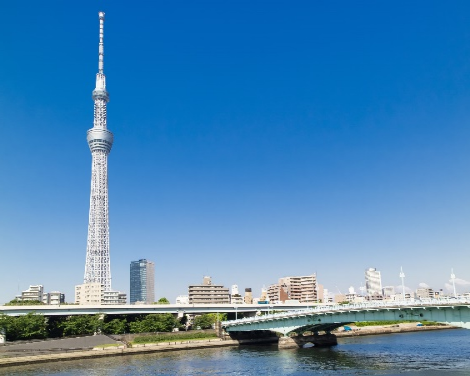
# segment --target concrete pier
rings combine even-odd
[[[279,337],[278,348],[296,348],[301,347],[308,343],[312,343],[315,346],[320,347],[324,347],[333,346],[337,345],[337,340],[336,335],[332,334],[326,334],[320,335],[316,334],[318,335],[314,335],[304,336],[303,335],[288,337]]]
[[[279,338],[278,347],[279,349],[294,348],[298,348],[299,346],[296,342],[292,337],[281,337]]]

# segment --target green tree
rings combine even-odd
[[[43,315],[37,314],[31,312],[26,315],[16,317],[14,321],[15,321],[19,329],[20,335],[20,339],[42,339],[47,337],[46,321]]]
[[[9,302],[3,305],[8,306],[29,305],[44,305],[44,303],[38,300],[25,300],[27,301],[20,300],[15,298]]]
[[[10,341],[24,339],[42,339],[47,337],[46,321],[43,315],[36,314],[31,312],[26,315],[15,317],[7,316],[3,314],[0,315],[0,329],[4,330],[6,335],[6,339]]]
[[[82,335],[93,334],[99,331],[102,324],[102,320],[100,319],[100,315],[79,315],[75,316],[71,316],[67,317],[67,319],[60,323],[60,327],[62,328],[64,336],[73,335]]]
[[[6,334],[6,339],[9,340],[13,340],[15,339],[11,337],[15,335],[10,331],[13,317],[5,315],[6,314],[1,313],[0,316],[0,331]]]
[[[170,304],[170,301],[165,297],[163,297],[159,299],[156,304]]]
[[[121,319],[115,318],[117,319],[113,319],[108,322],[103,323],[103,329],[104,333],[109,334],[122,334],[126,333],[127,325],[127,323],[125,319]]]
[[[194,322],[193,329],[199,327],[202,329],[209,329],[218,321],[225,321],[227,318],[227,314],[223,313],[208,313],[210,314],[205,314],[198,316],[194,319]]]
[[[169,332],[173,330],[173,328],[178,327],[178,322],[172,314],[168,313],[166,314],[150,314],[141,319],[137,319],[136,321],[129,323],[129,329],[131,333],[161,332]]]
[[[179,320],[180,325],[183,327],[185,327],[188,321],[188,318],[186,314],[183,314],[183,315]]]
[[[68,316],[49,316],[47,322],[47,326],[48,338],[55,338],[62,337],[63,335],[63,327],[62,322],[66,320]]]

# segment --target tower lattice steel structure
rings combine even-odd
[[[90,204],[87,247],[84,282],[100,282],[104,287],[105,291],[111,291],[110,250],[109,240],[108,191],[107,159],[113,143],[113,134],[107,128],[107,112],[106,107],[109,100],[109,95],[106,89],[106,79],[103,72],[104,58],[104,46],[103,42],[104,30],[104,12],[99,12],[100,29],[99,34],[99,68],[96,78],[96,86],[92,94],[94,102],[94,125],[87,133],[87,139],[92,155],[92,170]]]

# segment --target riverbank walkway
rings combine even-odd
[[[44,341],[18,345],[9,345],[0,347],[0,367],[4,367],[71,360],[90,359],[113,356],[119,356],[157,352],[163,352],[183,350],[238,346],[239,342],[235,340],[224,340],[217,338],[206,340],[177,341],[135,345],[131,348],[126,348],[125,345],[106,336],[102,335],[82,337],[61,340]],[[47,343],[52,341],[52,345]],[[68,348],[64,347],[67,343]],[[13,349],[10,353],[9,348]],[[62,347],[53,347],[58,345]]]
[[[45,354],[62,353],[91,350],[96,347],[104,345],[113,345],[118,346],[123,345],[122,342],[117,341],[105,335],[95,335],[91,336],[83,336],[72,338],[66,338],[42,340],[30,341],[25,341],[8,343],[2,346],[0,344],[0,359],[10,357],[18,357]]]

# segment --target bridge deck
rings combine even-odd
[[[241,331],[270,330],[286,334],[301,328],[315,330],[329,330],[347,323],[363,321],[386,321],[390,320],[399,321],[411,320],[418,321],[434,321],[470,329],[470,299],[451,299],[447,300],[439,299],[439,300],[387,302],[375,302],[330,306],[322,306],[293,311],[222,322],[222,326],[229,332]]]

